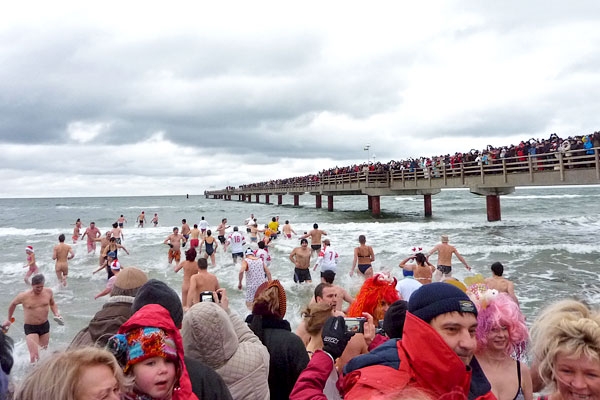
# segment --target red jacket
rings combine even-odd
[[[177,349],[181,373],[179,379],[179,388],[174,389],[172,400],[198,400],[197,396],[193,393],[190,379],[184,362],[184,358],[182,338],[169,313],[164,307],[156,304],[150,304],[143,307],[134,314],[119,329],[118,333],[125,333],[133,329],[144,327],[155,327],[164,330],[170,337],[174,339]]]
[[[390,347],[390,351],[396,351],[400,364],[398,369],[382,365],[372,365],[349,372],[343,379],[339,386],[345,394],[344,400],[362,399],[395,394],[407,387],[422,389],[433,394],[437,397],[487,400],[492,400],[496,399],[491,391],[491,387],[475,358],[467,368],[462,361],[429,324],[407,312],[402,340],[397,341],[396,348]]]

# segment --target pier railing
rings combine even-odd
[[[382,189],[396,190],[428,188],[450,188],[496,186],[494,187],[579,184],[583,185],[600,184],[600,148],[592,148],[496,159],[483,160],[451,164],[441,160],[435,161],[431,165],[374,171],[362,171],[347,173],[324,173],[311,180],[282,183],[271,182],[263,184],[253,184],[219,190],[207,191],[205,195],[240,194],[272,194],[313,192],[317,193],[330,192],[349,193],[360,192],[366,189]]]

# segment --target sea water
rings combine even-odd
[[[473,195],[466,190],[446,190],[432,197],[433,216],[425,219],[423,196],[390,196],[381,198],[381,218],[373,218],[367,208],[367,196],[339,196],[334,198],[334,212],[315,208],[315,197],[307,194],[300,197],[300,205],[294,208],[292,196],[283,196],[283,205],[207,199],[199,196],[14,199],[0,199],[0,271],[3,277],[0,283],[0,319],[5,320],[9,302],[20,292],[28,289],[24,282],[27,244],[34,247],[38,266],[47,278],[47,286],[51,288],[66,325],[59,326],[51,320],[51,339],[49,349],[42,356],[66,348],[76,333],[85,326],[108,298],[93,299],[106,285],[106,273],[91,274],[98,267],[98,252],[88,255],[85,241],[71,244],[74,221],[80,217],[85,227],[93,220],[104,234],[122,213],[127,219],[123,243],[130,253],[119,252],[121,265],[141,267],[152,278],[163,280],[180,294],[183,270],[176,274],[167,262],[168,245],[162,244],[174,227],[180,227],[184,217],[192,227],[203,215],[214,230],[223,218],[228,218],[229,233],[236,224],[244,234],[244,221],[253,212],[260,226],[279,215],[281,224],[288,220],[298,235],[290,240],[280,237],[270,246],[272,277],[280,280],[286,289],[288,302],[286,317],[295,328],[319,278],[319,271],[311,271],[314,283],[300,285],[293,282],[293,266],[288,257],[293,248],[299,246],[298,237],[318,223],[340,256],[336,281],[355,295],[364,279],[348,276],[359,234],[364,234],[375,252],[374,270],[388,270],[399,279],[403,278],[398,263],[419,247],[429,251],[444,233],[476,272],[490,277],[489,266],[497,260],[505,265],[505,276],[514,282],[522,309],[530,324],[541,307],[555,300],[575,295],[596,304],[600,299],[599,273],[600,187],[554,187],[550,188],[518,188],[513,194],[501,197],[502,221],[490,223],[486,218],[485,197]],[[243,292],[237,289],[239,265],[234,265],[230,253],[219,246],[216,257],[217,267],[209,266],[209,271],[216,274],[222,287],[226,288],[233,310],[246,315]],[[68,288],[58,288],[51,252],[62,232],[77,255],[69,263]],[[29,358],[23,335],[23,311],[20,305],[14,314],[17,320],[8,333],[15,341],[15,365],[12,375],[18,380],[29,368]],[[458,260],[454,260],[453,274],[460,279],[470,275]],[[135,219],[144,210],[148,221],[145,227],[138,229]],[[153,228],[149,222],[155,212],[159,215],[159,226]]]

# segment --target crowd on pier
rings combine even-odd
[[[410,172],[423,171],[425,175],[437,176],[436,172],[444,167],[448,170],[456,170],[459,166],[476,165],[480,163],[487,165],[493,164],[504,159],[514,159],[525,164],[529,156],[534,157],[537,162],[543,163],[543,160],[555,159],[557,154],[561,153],[567,157],[579,153],[593,154],[592,148],[600,148],[600,130],[588,135],[579,135],[562,138],[553,132],[547,139],[531,139],[522,141],[518,144],[496,147],[489,145],[483,150],[472,149],[466,152],[426,157],[417,157],[400,160],[391,160],[387,163],[377,162],[370,162],[326,169],[318,173],[302,176],[241,185],[239,189],[264,188],[286,185],[318,183],[323,177],[345,174],[357,174],[364,172],[382,173],[397,171],[405,171]]]

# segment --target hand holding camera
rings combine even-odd
[[[354,332],[348,330],[345,322],[344,317],[338,316],[336,317],[331,317],[326,321],[322,331],[323,346],[323,350],[331,355],[334,360],[340,357],[346,347],[347,343],[354,334]]]

